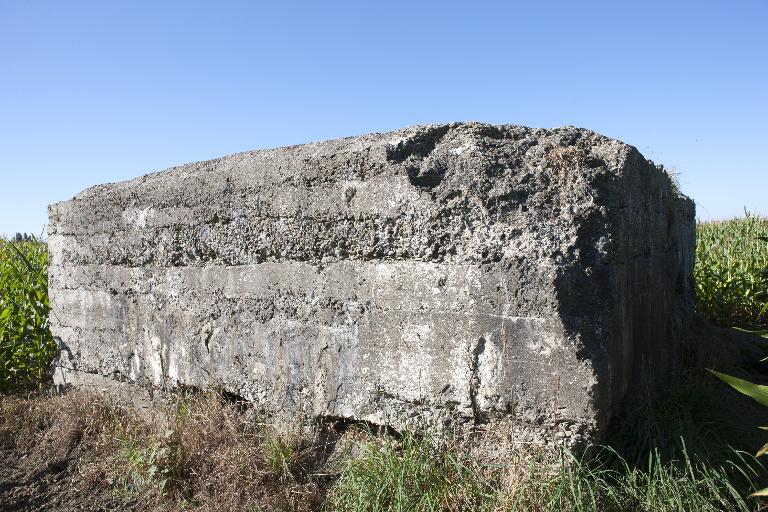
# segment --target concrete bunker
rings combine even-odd
[[[345,418],[402,428],[469,428],[478,424],[501,424],[522,442],[558,442],[571,446],[601,440],[605,427],[631,393],[659,385],[680,362],[682,335],[693,305],[694,206],[678,192],[666,172],[630,146],[581,128],[548,129],[456,123],[412,127],[397,131],[247,153],[181,166],[126,182],[94,187],[49,209],[50,285],[53,330],[61,348],[54,375],[58,384],[121,388],[131,392],[214,386],[247,399],[275,418]]]

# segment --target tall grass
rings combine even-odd
[[[745,217],[723,221],[705,222],[697,224],[697,237],[695,275],[699,311],[720,325],[753,327],[765,326],[768,322],[768,237],[768,219],[747,213]]]
[[[47,245],[36,240],[13,242],[0,239],[0,394],[35,385],[45,377],[55,353],[56,347],[49,329],[48,319],[49,311],[47,263]]]
[[[765,471],[752,456],[734,451],[720,464],[692,456],[683,445],[675,459],[668,459],[657,451],[647,454],[644,465],[632,466],[616,452],[606,448],[597,449],[592,456],[577,457],[565,450],[553,460],[551,452],[521,451],[504,465],[484,466],[467,456],[460,446],[438,448],[427,440],[407,435],[400,439],[371,437],[363,441],[359,456],[343,463],[339,476],[326,497],[326,510],[347,512],[436,511],[561,512],[629,512],[748,511],[757,509],[758,503],[744,498],[745,490],[754,488],[754,481]]]
[[[428,511],[457,510],[492,510],[496,500],[497,492],[491,479],[484,478],[477,465],[459,450],[435,446],[429,441],[407,433],[398,439],[386,434],[379,438],[369,433],[358,445],[358,456],[347,459],[340,465],[338,478],[328,495],[325,509],[342,512],[370,511],[381,512],[396,510]]]

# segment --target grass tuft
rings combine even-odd
[[[326,510],[345,512],[366,511],[374,512],[396,510],[430,511],[455,510],[492,510],[495,499],[495,491],[491,482],[479,476],[479,468],[463,458],[460,452],[449,447],[438,448],[428,440],[420,439],[407,432],[397,439],[387,434],[377,437],[369,433],[358,447],[359,455],[348,459],[341,464],[338,478],[330,490],[326,502]]]

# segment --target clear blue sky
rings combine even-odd
[[[570,124],[587,127],[635,145],[648,157],[679,172],[683,190],[697,201],[700,219],[741,214],[743,207],[768,215],[768,0],[701,1],[517,2],[384,1],[380,2],[110,1],[0,0],[0,233],[41,232],[46,222],[46,204],[69,198],[89,185],[126,179],[180,164],[242,151],[398,128],[418,123],[470,120],[548,127]]]

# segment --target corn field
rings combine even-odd
[[[768,219],[747,213],[745,217],[730,220],[699,223],[697,229],[695,276],[699,311],[713,321],[721,325],[751,327],[764,327],[768,322]]]
[[[42,381],[49,369],[56,347],[48,326],[49,302],[48,298],[47,249],[46,244],[35,240],[30,241],[12,242],[0,238],[0,394],[34,385]]]

